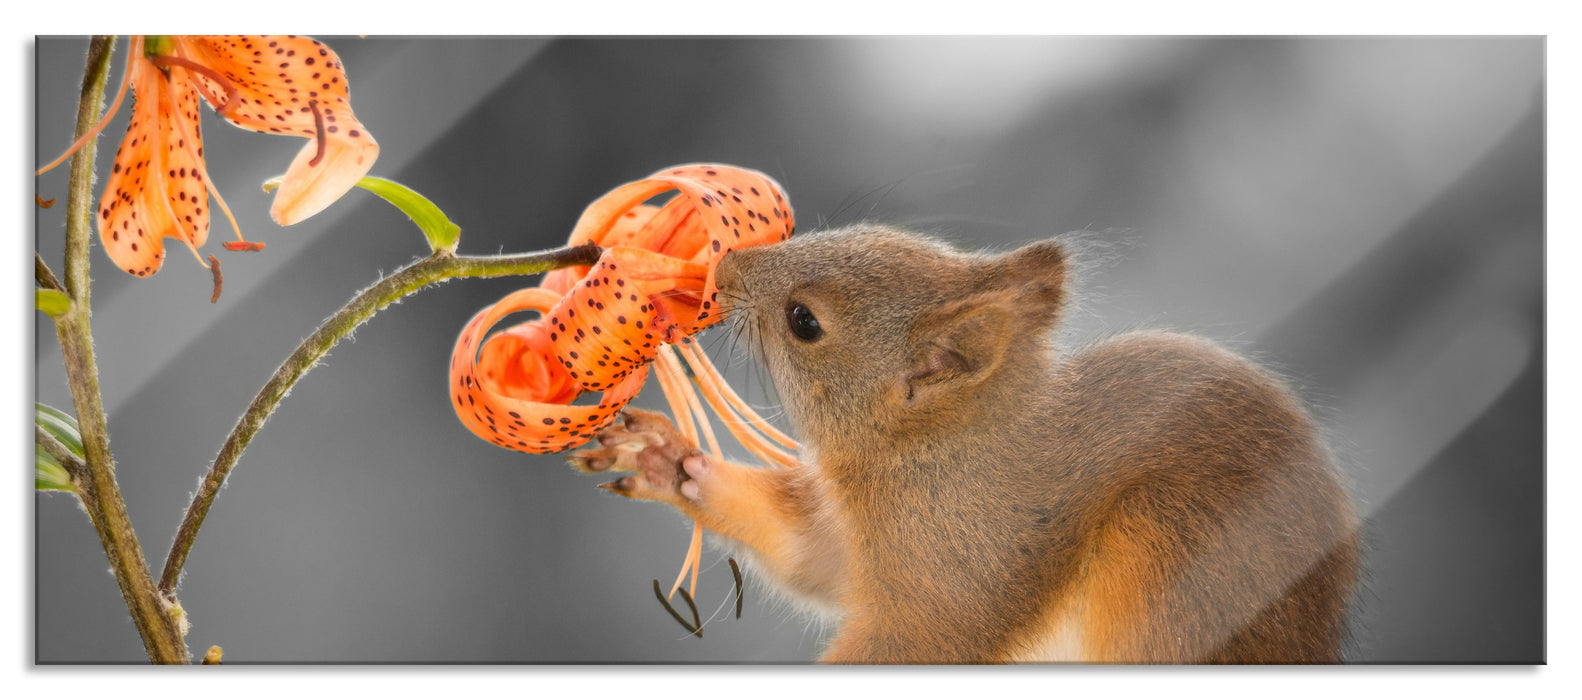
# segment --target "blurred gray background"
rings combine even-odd
[[[1544,660],[1544,40],[1537,38],[1260,39],[964,38],[652,39],[416,39],[324,37],[348,67],[355,111],[384,148],[373,172],[424,192],[462,226],[462,253],[525,251],[560,245],[583,207],[608,189],[673,164],[711,160],[764,170],[786,187],[803,231],[865,219],[907,224],[973,247],[1003,248],[1078,229],[1088,264],[1066,334],[1076,342],[1135,327],[1164,327],[1209,335],[1282,371],[1317,408],[1345,462],[1372,540],[1348,658],[1358,662],[1539,662]],[[733,580],[721,554],[706,548],[698,595],[704,616],[718,609],[702,640],[691,639],[655,602],[649,579],[675,577],[691,525],[666,508],[610,497],[553,456],[521,456],[475,439],[453,416],[443,387],[454,337],[471,314],[533,279],[451,281],[382,312],[300,383],[240,461],[193,549],[179,595],[191,618],[193,649],[223,645],[227,662],[806,662],[815,658],[828,631],[777,602],[749,570],[743,619],[726,619]],[[356,292],[427,250],[418,232],[394,209],[359,189],[320,215],[288,230],[273,225],[258,183],[283,171],[303,141],[235,130],[204,110],[208,170],[262,254],[227,253],[228,224],[216,216],[207,248],[224,260],[225,296],[210,305],[211,276],[175,244],[162,272],[148,281],[117,273],[95,244],[94,325],[113,450],[131,515],[156,573],[193,489],[240,412],[285,355]],[[70,498],[36,497],[36,661],[147,662],[90,524]],[[37,164],[68,145],[86,39],[37,40]],[[763,377],[715,331],[703,337],[740,392],[771,415],[776,401]],[[70,407],[53,329],[36,328],[37,399]],[[37,248],[59,271],[64,212],[38,210]],[[125,108],[100,141],[100,181],[126,125]],[[65,168],[37,179],[43,197],[65,196]],[[637,405],[664,407],[653,385]]]

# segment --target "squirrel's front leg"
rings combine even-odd
[[[707,457],[673,427],[669,419],[659,413],[627,408],[622,419],[599,434],[600,447],[582,450],[567,457],[581,471],[634,473],[600,486],[625,497],[668,503],[712,531],[743,543],[757,553],[757,563],[778,579],[805,593],[833,600],[838,573],[822,575],[822,581],[809,581],[807,574],[818,567],[827,570],[838,557],[829,557],[821,528],[812,527],[818,514],[808,492],[798,484],[798,469],[756,468]],[[813,568],[807,560],[814,556],[822,560]]]

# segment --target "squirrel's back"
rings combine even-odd
[[[1146,332],[1123,335],[1057,361],[1051,368],[1051,401],[1043,418],[1059,438],[1046,458],[1054,502],[1074,520],[1074,536],[1046,556],[1052,595],[1016,657],[1046,660],[1057,654],[1088,661],[1281,663],[1338,661],[1346,612],[1356,577],[1358,552],[1356,515],[1313,419],[1281,381],[1245,359],[1201,338],[1174,333]]]

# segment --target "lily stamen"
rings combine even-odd
[[[157,199],[181,234],[175,237],[187,246],[201,266],[208,270],[211,266],[198,251],[193,233],[182,230],[181,223],[184,218],[176,213],[170,197],[165,192],[165,188],[168,184],[167,180],[156,179],[153,184],[160,194]],[[175,113],[180,113],[176,86],[170,83],[171,79],[168,73],[160,73],[167,84],[160,94],[164,107]],[[155,167],[153,173],[165,170],[167,151],[156,147],[152,149],[155,160]],[[184,121],[177,119],[176,124],[182,139],[191,139],[190,135],[186,133]],[[154,129],[151,138],[164,139],[165,135],[161,129]],[[190,146],[182,150],[190,151]],[[201,158],[195,163],[202,163]]]
[[[216,256],[210,255],[209,260],[212,265],[211,270],[213,281],[213,291],[211,297],[211,304],[217,302],[221,295],[223,287],[223,278],[220,261]]]
[[[182,239],[194,256],[198,263],[206,269],[210,268],[209,264],[198,251],[196,247],[189,241]]]
[[[659,362],[668,368],[673,385],[681,395],[687,407],[696,418],[701,432],[713,453],[718,457],[723,456],[709,421],[697,397],[686,377],[686,372],[676,355],[676,346],[671,345],[658,354]]]
[[[35,172],[35,176],[41,175],[65,161],[91,140],[98,136],[117,112],[127,91],[132,71],[131,64],[134,57],[141,53],[143,44],[141,36],[134,36],[129,44],[128,58],[121,83],[109,108],[97,123],[80,137],[60,156]]]
[[[780,432],[745,405],[735,409],[725,396],[726,392],[735,395],[703,352],[685,342],[678,350],[694,370],[694,379],[709,404],[721,418],[725,426],[742,445],[756,456],[773,465],[784,467],[794,467],[797,463],[794,456],[770,443],[767,435]],[[797,445],[793,440],[788,447],[795,449]]]
[[[315,127],[315,136],[317,144],[317,150],[315,156],[307,162],[309,166],[316,166],[320,162],[324,155],[326,147],[326,135],[323,115],[319,108],[317,100],[309,100],[308,105],[312,112],[314,117]]]
[[[158,67],[167,71],[170,66],[179,67],[200,74],[219,85],[225,92],[225,99],[223,104],[214,109],[217,114],[224,116],[238,104],[239,88],[231,81],[212,69],[180,56],[168,55],[155,55],[148,59]]]
[[[187,124],[183,121],[177,121],[182,139],[186,142],[185,149],[192,158],[199,175],[207,191],[212,195],[231,224],[238,240],[246,243],[236,219],[206,170],[206,162],[197,152],[195,144],[199,142],[187,129]],[[221,83],[229,90],[236,89],[228,83]],[[232,105],[229,92],[226,106]],[[192,63],[184,59],[176,59],[188,64]],[[260,250],[263,244],[258,244]],[[224,113],[221,109],[216,112]]]

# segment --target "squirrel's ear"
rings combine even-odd
[[[938,397],[971,387],[993,374],[1009,351],[1016,322],[1012,299],[1002,293],[991,292],[975,295],[924,315],[915,325],[913,333],[914,360],[899,382],[900,396],[907,407],[920,406]]]
[[[1067,264],[1064,248],[1056,240],[1046,240],[1030,244],[1000,256],[989,267],[987,283],[991,288],[999,289],[1019,297],[1021,302],[1030,305],[1021,307],[1029,313],[1036,313],[1052,321],[1065,298]]]
[[[983,277],[976,291],[967,297],[923,314],[914,325],[911,337],[914,359],[897,384],[898,394],[905,405],[913,408],[976,385],[994,374],[1009,353],[1027,345],[1017,340],[1046,331],[1056,321],[1064,296],[1066,257],[1059,243],[1052,240],[1034,243],[987,261],[982,267]]]

